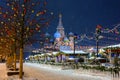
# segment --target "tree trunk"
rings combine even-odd
[[[14,69],[16,72],[16,53],[14,51]]]
[[[19,74],[19,78],[22,79],[23,75],[23,48],[20,48],[20,67]]]

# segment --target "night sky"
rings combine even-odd
[[[50,11],[54,12],[55,17],[51,22],[49,25],[47,30],[45,31],[51,34],[53,36],[56,31],[56,28],[58,24],[58,17],[59,13],[62,13],[63,25],[67,34],[70,32],[76,33],[80,35],[85,34],[86,34],[93,37],[93,33],[95,33],[96,26],[99,24],[100,25],[104,28],[108,28],[111,29],[115,27],[114,25],[119,24],[120,22],[120,0],[47,0],[47,9]],[[102,36],[108,35],[107,36],[105,40],[105,38],[100,40],[99,41],[99,46],[106,46],[120,43],[120,36],[119,35],[111,34],[106,34]],[[81,46],[96,46],[96,42],[95,40],[91,40],[85,39],[82,41],[77,43]],[[35,45],[33,43],[32,47],[35,48],[39,48],[39,44]],[[118,38],[119,38],[119,40],[114,40]]]
[[[49,32],[53,34],[56,30],[56,29],[58,22],[58,14],[61,13],[62,13],[63,17],[63,25],[65,29],[66,34],[67,33],[71,31],[72,32],[80,34],[84,34],[85,33],[90,34],[91,32],[95,32],[96,25],[99,24],[103,26],[101,27],[107,28],[111,28],[115,27],[112,25],[120,23],[120,0],[47,0],[48,2],[48,6],[47,6],[49,10],[53,11],[56,17],[55,18],[49,26],[48,31]]]
[[[94,37],[94,32],[95,34],[96,27],[98,24],[102,26],[103,28],[107,28],[111,29],[115,27],[115,25],[120,23],[120,0],[87,0],[47,0],[47,9],[52,12],[53,12],[55,17],[53,19],[46,30],[45,31],[51,34],[52,37],[56,31],[56,30],[58,23],[58,17],[59,13],[63,13],[62,14],[63,27],[65,28],[65,34],[68,34],[70,32],[77,33],[79,35],[87,34],[85,35],[89,36]],[[116,44],[120,43],[120,36],[115,34],[102,34],[103,37],[104,35],[106,38],[99,40],[99,44],[100,46],[104,46]],[[80,46],[85,45],[85,46],[89,46],[96,45],[95,39],[93,40],[84,39],[83,41],[79,42],[78,42]],[[39,48],[39,45],[37,46],[33,44],[33,47]],[[119,38],[119,40],[115,39],[118,38]],[[107,37],[106,36],[107,35]]]
[[[62,19],[64,28],[65,28],[65,32],[66,34],[70,32],[76,33],[80,35],[85,34],[89,35],[87,36],[92,36],[95,31],[96,27],[98,24],[102,26],[103,28],[107,28],[111,29],[115,27],[114,25],[120,23],[120,0],[46,0],[47,2],[47,9],[52,12],[53,12],[55,17],[53,19],[49,25],[47,30],[45,31],[51,34],[53,36],[56,31],[56,28],[58,24],[58,17],[59,13],[61,13],[63,17]],[[119,38],[119,40],[100,40],[99,43],[100,45],[104,44],[104,46],[116,43],[120,43],[120,36],[118,34],[117,36],[113,34],[107,34],[108,36],[110,35],[113,39],[114,37]],[[85,39],[85,42],[81,42],[80,45],[96,45],[95,41],[93,39],[92,41]],[[37,45],[32,45],[33,48],[39,48],[38,42]],[[111,39],[110,36],[109,39]],[[0,3],[2,4],[1,1]],[[110,43],[108,42],[110,41]],[[29,45],[28,47],[30,47]]]
[[[47,30],[45,31],[51,34],[53,36],[56,31],[56,28],[58,24],[58,17],[59,13],[62,13],[63,25],[65,29],[65,33],[67,33],[71,32],[79,34],[79,35],[86,34],[93,37],[93,33],[95,33],[96,26],[99,24],[100,25],[104,28],[107,28],[112,29],[114,27],[113,25],[120,23],[120,0],[47,0],[48,4],[47,5],[47,9],[50,11],[54,12],[55,17],[51,22],[49,25]],[[113,40],[113,39],[120,38],[118,34],[117,36],[113,34],[107,34],[108,37],[106,39],[104,39],[99,40],[99,46],[105,46],[113,44],[117,44],[120,43],[120,40]],[[82,41],[77,43],[81,46],[96,46],[96,42],[95,40],[91,40],[85,39]],[[39,48],[38,42],[37,45],[33,44],[32,47],[35,48]],[[108,38],[109,36],[109,39],[107,39]],[[112,40],[111,38],[112,37]]]

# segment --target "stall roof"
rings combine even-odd
[[[115,44],[117,45],[113,45],[102,47],[104,48],[115,47],[120,47],[120,44]]]
[[[62,50],[61,52],[65,53],[66,54],[74,54],[74,51],[72,50]],[[77,51],[75,51],[75,54],[88,54],[88,53],[81,50]]]

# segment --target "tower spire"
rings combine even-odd
[[[62,14],[59,14],[59,22],[57,27],[57,31],[60,33],[62,38],[66,37],[65,36],[64,29],[62,22]]]
[[[57,28],[63,28],[62,19],[62,14],[60,12],[59,17],[59,22]]]

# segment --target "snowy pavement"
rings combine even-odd
[[[54,66],[41,64],[31,63],[26,63],[24,64],[25,68],[24,66],[25,76],[30,76],[38,79],[39,80],[120,80],[119,78],[113,79],[111,76],[99,75],[87,74],[89,73],[85,74],[87,73],[80,73],[83,71],[70,70],[72,69],[66,70],[61,70],[61,69],[60,67],[56,67]]]
[[[62,70],[61,67],[59,67],[48,65],[43,64],[31,63],[24,63],[24,74],[25,72],[23,79],[24,80],[120,80],[119,78],[114,78],[110,76],[112,75],[107,75],[107,73],[102,74],[98,73],[94,72],[96,73],[92,73],[86,70],[87,71],[79,69],[75,70],[70,69],[68,70]],[[7,77],[7,79],[6,78],[6,67],[4,63],[0,63],[0,80],[14,80],[19,80],[18,77],[18,75],[10,76]]]
[[[6,73],[6,67],[4,66],[7,66],[3,63],[0,63],[0,80],[5,80],[7,76]]]

